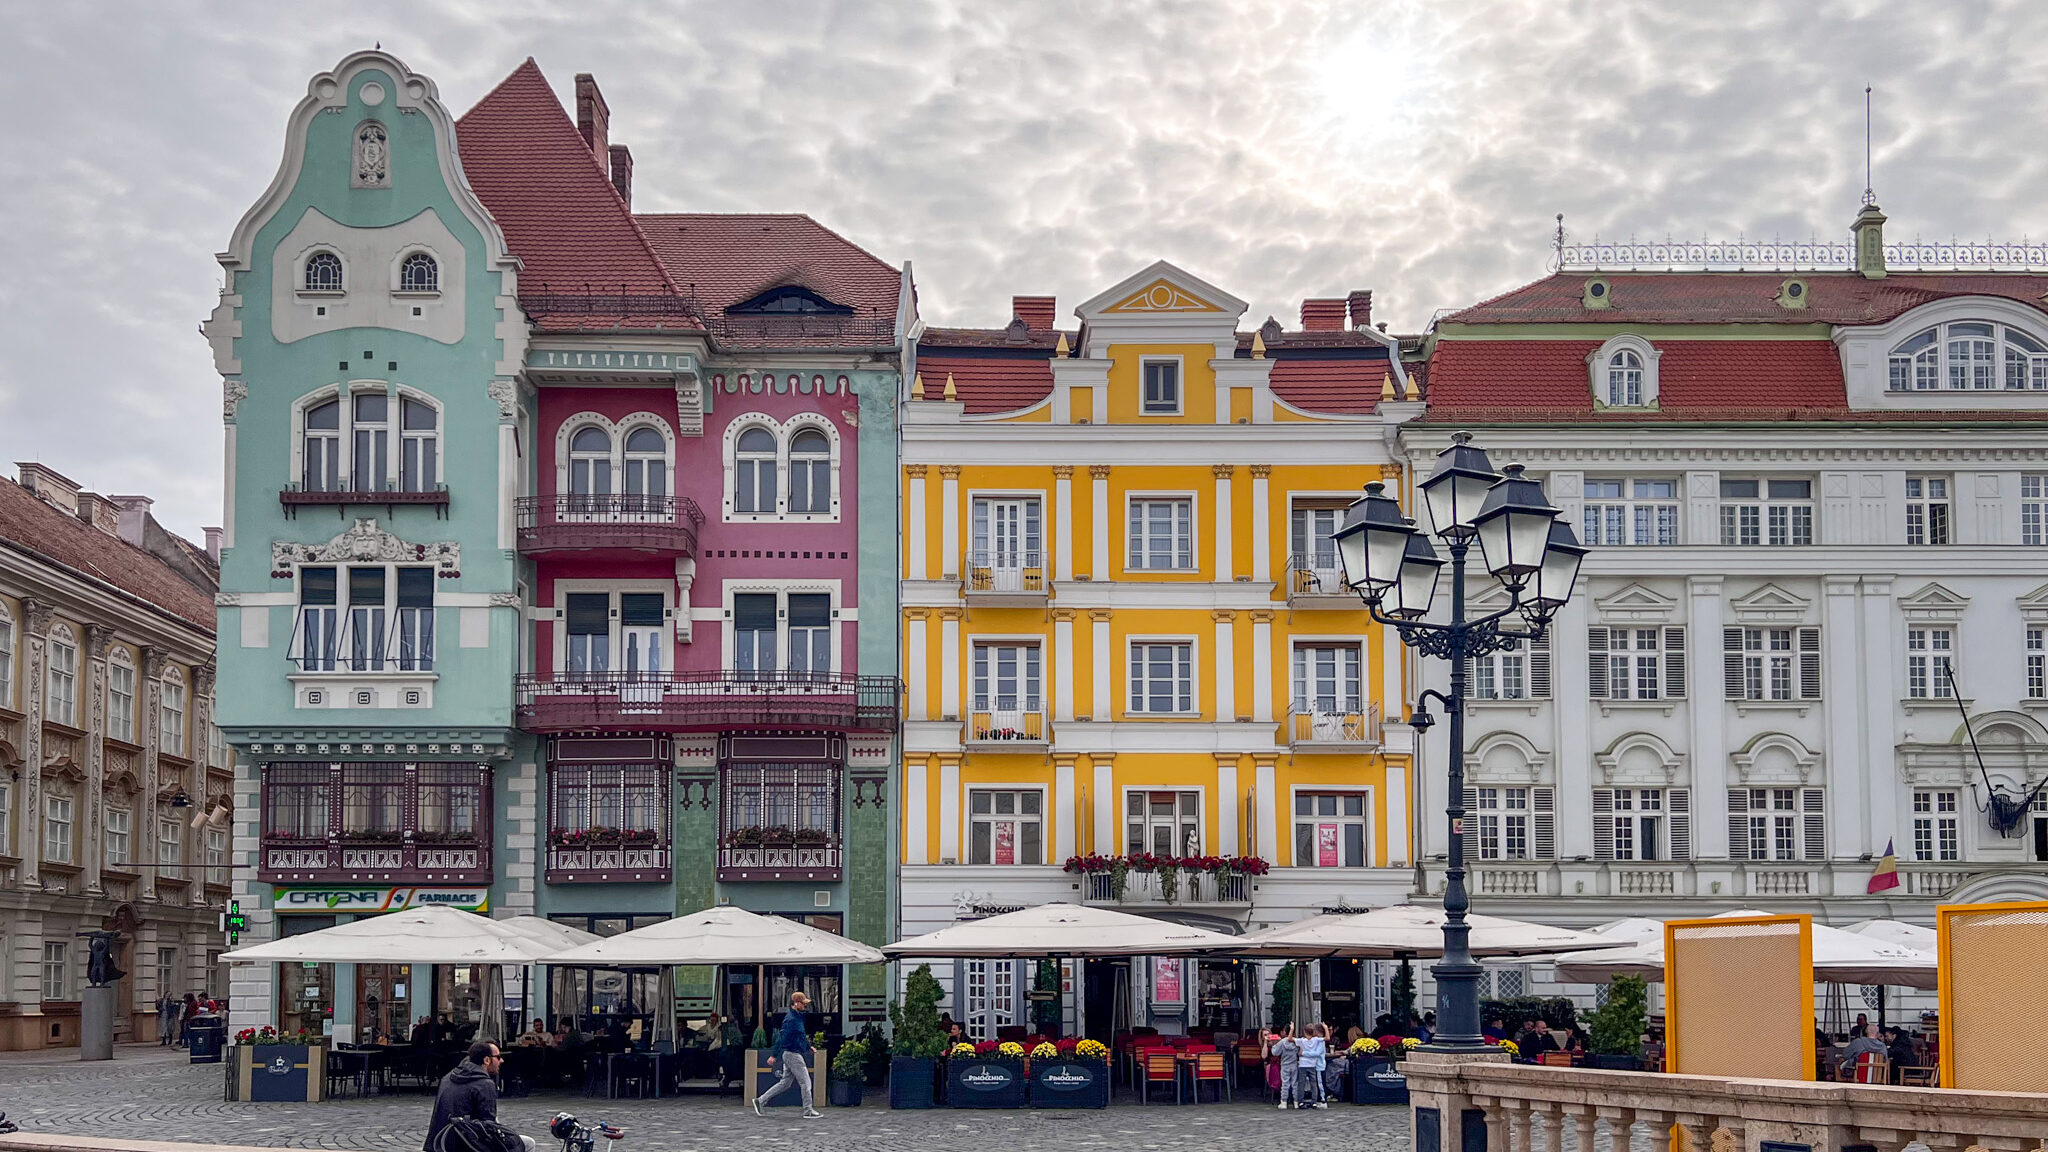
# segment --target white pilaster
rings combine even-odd
[[[1253,558],[1252,579],[1256,584],[1273,581],[1270,510],[1270,465],[1251,465],[1252,487],[1252,549]]]
[[[1234,634],[1234,612],[1229,610],[1217,610],[1212,612],[1214,631],[1215,722],[1232,723],[1238,715],[1235,697]]]
[[[1254,792],[1257,817],[1258,842],[1255,846],[1256,853],[1270,863],[1278,863],[1279,820],[1277,806],[1276,757],[1268,755],[1256,755]]]
[[[920,754],[914,754],[906,758],[904,773],[905,786],[904,809],[905,840],[903,862],[908,865],[930,864],[928,847],[929,835],[928,758]]]
[[[1110,622],[1111,612],[1106,609],[1091,610],[1091,632],[1093,695],[1091,716],[1095,723],[1107,723],[1113,719],[1112,696],[1112,674]]]
[[[958,481],[960,468],[956,465],[941,465],[942,487],[942,537],[941,576],[945,579],[956,579],[961,572],[960,557],[960,515]]]
[[[1589,658],[1586,646],[1591,591],[1583,591],[1560,608],[1550,631],[1553,679],[1549,749],[1557,788],[1556,825],[1559,858],[1593,855],[1590,799],[1592,786],[1589,687]],[[1430,851],[1448,847],[1434,838],[1447,835],[1432,809],[1432,818],[1421,822],[1430,837]],[[1447,724],[1440,724],[1433,732],[1440,742],[1433,745],[1447,755]],[[1443,669],[1444,661],[1432,660],[1425,663]],[[1436,679],[1447,684],[1447,671]],[[1431,805],[1444,798],[1432,797]],[[1418,780],[1418,793],[1425,786]]]
[[[1262,724],[1271,723],[1275,720],[1272,654],[1272,626],[1273,612],[1266,610],[1252,610],[1252,643],[1253,695],[1252,706],[1253,722]]]
[[[1072,475],[1073,465],[1058,465],[1054,467],[1055,483],[1055,503],[1053,521],[1055,555],[1054,560],[1056,580],[1065,582],[1074,580]]]
[[[1830,854],[1840,856],[1880,850],[1870,847],[1871,834],[1863,819],[1870,787],[1857,767],[1869,762],[1869,734],[1879,718],[1863,713],[1861,691],[1863,659],[1859,650],[1858,579],[1854,576],[1828,576],[1823,579],[1823,708],[1827,722],[1824,766]],[[1890,732],[1879,731],[1888,744]]]
[[[1074,611],[1070,609],[1055,610],[1053,635],[1054,719],[1055,723],[1072,721],[1074,717]]]
[[[1210,853],[1220,855],[1235,855],[1241,852],[1239,810],[1243,800],[1238,787],[1238,757],[1236,753],[1216,753],[1216,790],[1218,818],[1215,837],[1209,846]]]
[[[924,610],[915,610],[907,617],[906,632],[906,673],[909,690],[910,719],[919,721],[931,719],[929,706],[928,623]]]
[[[938,758],[940,763],[939,798],[940,826],[940,854],[942,863],[947,861],[958,862],[960,858],[960,762],[958,756],[942,755]]]
[[[1409,796],[1408,777],[1411,768],[1410,764],[1386,760],[1385,765],[1386,854],[1385,865],[1392,867],[1406,865],[1411,861]]]
[[[1856,763],[1863,765],[1889,764],[1892,758],[1890,720],[1897,712],[1902,693],[1897,683],[1901,661],[1899,630],[1894,628],[1893,576],[1863,576],[1861,647],[1859,664],[1863,675],[1864,757]],[[1861,827],[1868,830],[1897,828],[1898,787],[1892,783],[1895,774],[1887,772],[1873,779],[1866,798],[1867,813]],[[1845,845],[1830,845],[1831,856],[1881,850],[1872,831],[1870,840],[1855,848]],[[1880,717],[1887,718],[1886,728],[1874,728]]]
[[[1113,755],[1104,752],[1093,755],[1094,831],[1092,850],[1095,854],[1109,855],[1120,854],[1124,848],[1117,831],[1118,798],[1115,794]]]
[[[1214,465],[1211,470],[1215,480],[1215,562],[1214,581],[1227,584],[1234,579],[1232,488],[1232,480],[1235,470],[1234,465]]]
[[[960,719],[961,715],[961,667],[960,610],[943,608],[940,612],[941,622],[941,711],[940,720]]]
[[[1092,483],[1092,550],[1090,575],[1094,581],[1106,581],[1112,579],[1110,552],[1109,465],[1090,465],[1090,472]]]
[[[910,580],[925,580],[930,578],[927,547],[928,535],[926,465],[910,465],[905,468],[908,475],[907,508],[907,522],[904,529],[907,540],[906,578]]]
[[[1688,581],[1690,642],[1687,651],[1692,779],[1692,833],[1695,859],[1727,859],[1730,850],[1727,831],[1727,793],[1729,770],[1726,721],[1728,715],[1720,665],[1723,618],[1722,580],[1721,576],[1692,576]]]
[[[1056,755],[1054,793],[1051,800],[1055,820],[1052,864],[1062,862],[1079,851],[1076,845],[1078,796],[1076,789],[1075,756],[1070,755]]]

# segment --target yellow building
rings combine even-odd
[[[1390,904],[1411,885],[1410,730],[1402,724],[1403,651],[1343,588],[1328,535],[1365,482],[1393,478],[1385,429],[1418,406],[1393,339],[1370,325],[1370,293],[1303,302],[1301,330],[1238,331],[1245,303],[1162,261],[1079,306],[1078,328],[1059,330],[1051,297],[1019,297],[1004,329],[923,331],[902,433],[904,670],[909,689],[901,808],[903,934],[918,934],[988,910],[1055,900],[1100,902],[1232,932],[1257,930],[1336,907]],[[1107,1032],[1111,1012],[1167,1029],[1235,1026],[1256,982],[1232,965],[1142,961],[1070,971],[1090,1035]],[[1028,1015],[1029,965],[978,962],[936,966],[954,1014],[979,1034]],[[1317,982],[1332,1022],[1371,1006],[1371,993],[1348,964]],[[1142,856],[1228,860],[1143,870]]]

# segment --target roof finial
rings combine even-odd
[[[1250,349],[1250,359],[1264,359],[1267,351],[1262,334],[1255,330]]]
[[[1862,198],[1862,204],[1867,206],[1876,204],[1874,193],[1872,174],[1872,87],[1866,84],[1866,186]]]
[[[1395,389],[1392,376],[1390,372],[1383,375],[1382,385],[1380,397],[1381,401],[1392,401],[1397,399],[1397,393]]]
[[[1070,356],[1070,346],[1067,340],[1065,333],[1061,332],[1058,337],[1055,349],[1055,356],[1061,358],[1066,358]]]
[[[1553,243],[1553,256],[1550,270],[1554,272],[1561,271],[1564,265],[1565,231],[1563,223],[1564,214],[1560,212],[1556,216],[1556,225]]]
[[[915,373],[914,378],[911,399],[920,401],[925,399],[925,388],[921,373]]]
[[[946,379],[943,396],[944,400],[950,402],[955,402],[959,400],[956,383],[953,374],[949,372]]]

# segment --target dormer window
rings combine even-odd
[[[435,293],[439,291],[438,274],[438,265],[434,257],[424,252],[415,252],[406,256],[400,264],[398,291],[412,293]]]
[[[2048,345],[2022,330],[1990,321],[1968,320],[1938,325],[1919,332],[1896,345],[1889,354],[1888,388],[1892,391],[1931,391],[2048,390]]]
[[[308,257],[303,267],[302,292],[329,292],[338,293],[344,291],[344,273],[342,261],[334,252],[318,251]]]
[[[803,314],[826,315],[851,315],[854,309],[829,300],[807,288],[796,286],[785,286],[775,288],[727,309],[729,314],[766,315],[790,315]]]
[[[1649,408],[1657,405],[1657,367],[1660,354],[1647,340],[1635,335],[1621,335],[1611,339],[1589,356],[1590,382],[1597,408]]]

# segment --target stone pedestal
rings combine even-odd
[[[117,986],[89,987],[82,990],[80,1013],[80,1057],[82,1061],[112,1060],[113,1056],[114,1032],[114,1019],[118,1004],[119,990]]]

